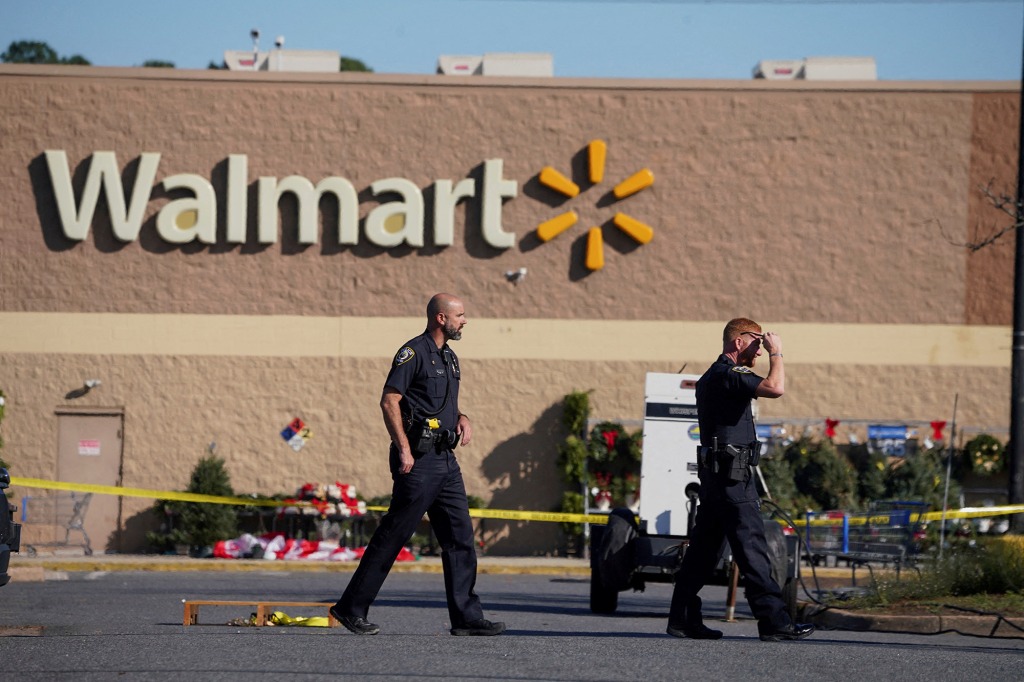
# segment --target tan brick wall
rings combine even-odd
[[[981,189],[986,187],[997,196],[1015,197],[1016,189],[1020,111],[1019,98],[987,94],[975,95],[973,119],[974,125],[968,194],[969,222],[965,242],[981,243],[1014,223],[1011,218],[997,209]],[[1012,324],[1013,280],[1015,234],[1010,231],[985,248],[972,252],[967,259],[968,288],[965,306],[967,324]]]
[[[976,189],[991,176],[1007,188],[1014,185],[1018,93],[1008,85],[910,86],[879,84],[856,89],[751,83],[464,80],[347,75],[286,81],[275,76],[0,66],[0,313],[127,313],[279,316],[283,329],[291,316],[419,319],[429,293],[446,289],[466,296],[471,319],[605,320],[593,345],[633,343],[637,321],[721,322],[738,313],[779,324],[829,323],[857,333],[865,325],[1009,325],[1013,261],[1009,239],[973,256],[952,245],[993,214]],[[125,407],[124,485],[180,489],[209,442],[216,441],[238,492],[289,492],[306,481],[353,481],[366,496],[389,492],[385,437],[377,403],[389,355],[422,325],[405,322],[398,338],[360,340],[372,353],[344,348],[320,355],[148,354],[157,339],[132,338],[132,353],[48,352],[42,337],[37,350],[12,352],[0,334],[0,387],[9,395],[3,456],[21,476],[55,476],[56,409],[64,403]],[[114,150],[129,182],[139,153],[161,152],[159,177],[192,172],[211,179],[223,201],[226,156],[245,153],[249,159],[250,233],[255,231],[255,181],[259,175],[346,176],[360,192],[362,217],[376,205],[367,188],[376,179],[400,175],[427,189],[437,179],[477,178],[484,159],[503,158],[506,177],[519,182],[520,196],[504,204],[504,226],[517,235],[516,247],[500,252],[480,239],[478,204],[459,206],[454,247],[332,247],[330,229],[314,247],[296,244],[294,202],[282,200],[282,240],[273,246],[168,246],[155,235],[155,214],[168,198],[157,187],[138,243],[118,244],[100,213],[84,244],[62,238],[42,152],[66,149],[80,192],[87,158],[95,151]],[[460,454],[469,490],[499,508],[553,509],[563,486],[553,471],[562,397],[571,390],[593,390],[595,417],[639,419],[645,372],[701,371],[717,352],[713,343],[680,350],[678,359],[647,361],[611,354],[600,360],[520,359],[513,344],[473,360],[470,325],[466,338],[464,404],[477,426],[474,444]],[[1009,418],[1009,348],[998,347],[991,363],[847,362],[791,362],[787,396],[760,407],[763,419],[947,419],[957,392],[961,419],[974,425],[1003,427]],[[498,553],[558,551],[559,532],[554,524],[495,524]],[[602,200],[614,183],[644,166],[655,172],[655,186],[614,205]],[[574,176],[585,192],[563,202],[536,182],[536,173],[547,164]],[[605,226],[606,269],[590,274],[581,266],[584,234],[590,225]],[[588,187],[581,150],[595,137],[608,142],[607,180]],[[634,246],[606,222],[620,209],[654,227],[653,243]],[[537,224],[570,207],[581,214],[580,224],[546,245],[531,235]],[[294,415],[309,421],[315,438],[297,455],[276,435]],[[73,402],[63,397],[88,376],[102,376],[103,388]],[[144,512],[150,502],[126,497],[125,518]],[[506,282],[503,272],[523,267],[530,273],[518,286]],[[75,326],[63,330],[74,349]]]
[[[965,239],[977,179],[992,173],[1012,184],[1012,150],[997,146],[1011,134],[1013,92],[986,93],[983,104],[967,89],[951,92],[783,90],[743,83],[734,90],[699,89],[690,84],[646,90],[576,84],[562,88],[446,85],[383,82],[372,77],[295,85],[267,79],[229,80],[78,77],[17,78],[10,66],[1,75],[2,188],[8,203],[0,239],[10,264],[4,270],[5,309],[276,314],[418,315],[422,288],[473,291],[476,309],[491,317],[548,316],[608,319],[721,319],[738,310],[780,321],[964,323],[968,257],[942,239],[938,224],[955,240]],[[294,242],[295,217],[284,200],[283,242],[271,247],[170,247],[155,237],[153,215],[166,201],[156,197],[140,243],[118,244],[99,218],[88,241],[73,247],[58,234],[53,197],[41,153],[64,148],[74,169],[97,150],[115,150],[121,165],[130,167],[142,151],[163,153],[158,178],[177,173],[200,173],[222,189],[227,155],[248,154],[250,183],[260,176],[346,177],[362,192],[376,179],[401,175],[426,188],[439,178],[461,179],[488,158],[504,158],[506,176],[520,182],[521,197],[506,203],[503,222],[518,235],[517,247],[501,252],[485,245],[473,228],[479,209],[461,207],[454,248],[385,251],[368,244],[338,250],[325,240],[303,249]],[[572,159],[595,137],[608,142],[607,181],[564,203],[533,179],[542,166],[551,165],[582,180],[582,161]],[[603,224],[619,208],[655,227],[655,240],[639,248],[607,226],[608,264],[601,273],[588,274],[579,263],[585,226]],[[655,186],[611,207],[597,205],[612,184],[644,166],[655,171]],[[581,224],[542,247],[530,231],[565,208],[578,210]],[[529,285],[512,289],[503,278],[505,270],[528,266]],[[131,290],[110,276],[111,267],[131,277]],[[374,205],[364,194],[363,214]]]

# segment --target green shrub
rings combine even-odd
[[[183,538],[191,547],[196,548],[212,546],[216,541],[237,537],[237,514],[234,506],[223,504],[180,502],[178,522]],[[218,496],[235,496],[224,460],[212,455],[212,447],[210,454],[199,460],[192,473],[187,492]]]
[[[922,501],[935,509],[942,509],[945,495],[948,450],[944,448],[932,448],[905,457],[890,466],[886,480],[886,496],[893,499],[916,500]],[[949,486],[949,500],[956,500],[960,492],[960,485],[954,479]]]
[[[888,468],[885,455],[878,450],[872,451],[864,444],[850,446],[847,457],[858,473],[856,493],[862,504],[872,501],[882,499],[886,496],[885,487]]]
[[[976,541],[953,543],[944,557],[923,566],[918,577],[904,572],[901,580],[889,579],[876,581],[867,594],[844,602],[843,607],[862,608],[886,606],[903,602],[937,601],[982,595],[1009,595],[1024,596],[1024,537],[1005,536],[997,538],[981,538]]]
[[[583,433],[588,418],[590,413],[589,398],[589,392],[574,391],[564,396],[562,421],[563,425],[570,434],[579,435]]]
[[[589,392],[575,391],[564,396],[562,422],[568,433],[563,441],[556,445],[558,471],[567,488],[563,493],[560,509],[562,513],[583,513],[585,506],[584,488],[589,496],[591,489],[598,488],[602,499],[610,498],[612,507],[629,506],[639,491],[640,465],[642,454],[642,430],[631,433],[619,422],[602,422],[593,427],[588,434],[585,430],[590,414]],[[562,523],[561,527],[566,534],[570,551],[577,550],[583,527],[582,523]]]
[[[975,551],[952,554],[941,568],[949,573],[950,594],[956,595],[1018,593],[1024,591],[1024,544],[1020,543],[1021,538],[983,538],[978,541]]]
[[[799,501],[800,496],[795,483],[793,470],[781,450],[777,449],[760,459],[759,467],[764,477],[772,501],[790,514],[797,513],[807,507]]]
[[[571,513],[582,514],[584,510],[584,504],[582,494],[578,492],[570,491],[564,491],[562,496],[561,509],[561,513]],[[579,523],[562,522],[560,525],[569,538],[574,538],[583,532],[583,525]]]
[[[587,446],[579,436],[571,434],[557,446],[559,471],[564,482],[568,484],[576,484],[580,481],[585,479],[586,473],[586,462],[588,453]]]
[[[799,493],[814,501],[816,509],[851,509],[856,507],[859,501],[856,494],[857,484],[857,472],[847,458],[838,452],[830,440],[814,441],[805,436],[785,449],[785,459],[793,469],[795,485]]]

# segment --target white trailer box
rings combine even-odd
[[[695,394],[695,384],[700,375],[657,373],[648,373],[646,377],[639,515],[649,534],[684,536],[689,534],[691,509],[696,507],[696,491],[700,488],[697,473],[697,451],[700,441]]]

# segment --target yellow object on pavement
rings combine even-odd
[[[319,616],[309,617],[291,617],[280,611],[276,611],[271,614],[269,620],[272,625],[287,626],[328,627],[328,617]]]

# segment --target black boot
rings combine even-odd
[[[711,629],[701,622],[694,625],[676,626],[670,623],[667,628],[667,633],[675,637],[696,639],[713,640],[721,639],[723,635],[722,631]]]
[[[814,632],[815,628],[814,624],[804,623],[790,623],[784,626],[763,626],[759,623],[759,636],[762,641],[772,641],[797,640],[805,638]]]

